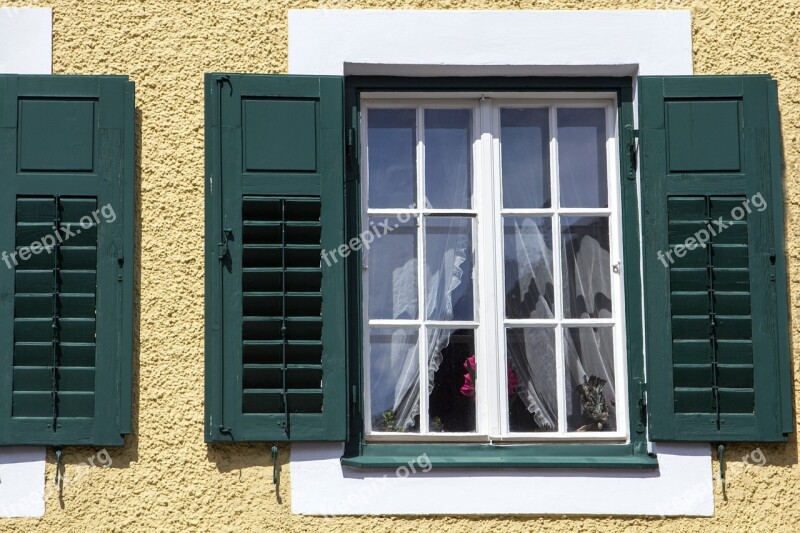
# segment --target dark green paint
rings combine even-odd
[[[206,441],[333,441],[345,439],[346,364],[344,338],[345,315],[344,262],[320,263],[321,250],[335,250],[344,241],[342,78],[330,77],[207,74],[206,79],[206,233],[207,237],[206,292]]]
[[[647,359],[649,381],[650,431],[652,440],[717,441],[784,441],[792,429],[792,422],[783,221],[782,164],[775,83],[767,76],[698,76],[690,77],[640,77],[641,165],[644,221],[643,225]],[[685,239],[720,217],[729,226],[711,237],[709,248],[695,248],[666,269],[657,252],[677,251]],[[737,222],[732,221],[731,210],[760,193],[769,207],[760,212],[755,207]]]
[[[76,233],[50,254],[42,252],[10,269],[0,262],[0,441],[0,445],[122,445],[131,428],[134,242],[134,86],[124,76],[1,76],[0,81],[0,181],[5,192],[0,201],[0,252],[18,251],[49,234],[57,220]],[[117,219],[108,223],[102,213],[97,215],[101,223],[81,228],[81,218],[110,203]],[[60,351],[54,351],[54,338],[60,343]]]

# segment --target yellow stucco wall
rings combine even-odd
[[[800,0],[425,0],[390,2],[375,0],[268,1],[260,0],[179,1],[173,0],[29,0],[19,2],[0,0],[0,5],[53,7],[53,71],[59,74],[129,74],[136,83],[141,225],[138,332],[139,338],[135,379],[134,429],[136,436],[125,448],[109,451],[114,464],[108,469],[79,467],[95,450],[69,448],[65,455],[67,483],[61,503],[52,487],[54,457],[48,456],[47,508],[45,518],[0,520],[0,533],[25,530],[71,532],[139,530],[290,531],[346,531],[350,533],[389,531],[613,531],[621,529],[667,531],[789,531],[800,527],[800,474],[795,436],[787,445],[760,445],[768,466],[740,468],[742,458],[754,445],[732,446],[727,453],[732,470],[725,504],[717,481],[715,517],[678,519],[534,517],[518,518],[314,518],[291,515],[288,449],[281,449],[282,481],[278,496],[272,483],[271,461],[267,445],[207,446],[203,441],[203,270],[204,266],[203,203],[203,73],[210,71],[281,73],[287,70],[287,9],[296,8],[656,9],[671,8],[692,10],[695,73],[702,74],[770,73],[779,80],[786,163],[787,232],[793,316],[800,301],[800,248],[796,244],[800,221]],[[795,319],[792,330],[795,347],[800,345]]]

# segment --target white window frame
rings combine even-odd
[[[363,251],[362,277],[364,408],[365,441],[374,442],[629,442],[627,353],[625,337],[623,284],[621,275],[622,245],[617,100],[614,92],[464,92],[439,93],[364,93],[361,97],[361,138],[362,231],[369,231],[369,217],[407,215],[420,217],[431,212],[474,217],[473,232],[475,322],[433,322],[423,317],[424,287],[424,230],[417,233],[418,316],[417,320],[372,320],[368,318],[369,301],[367,259],[369,251]],[[558,215],[609,216],[610,268],[617,266],[610,274],[612,298],[612,317],[607,319],[505,319],[504,257],[502,246],[502,215],[552,216],[555,293],[555,309],[561,314],[561,232]],[[508,396],[502,393],[507,362],[506,327],[537,326],[555,326],[559,426],[554,432],[510,433],[508,426]],[[565,355],[563,345],[563,327],[592,324],[613,328],[617,430],[612,432],[567,432]],[[427,326],[475,330],[476,367],[481,369],[481,386],[476,388],[476,431],[472,433],[441,433],[429,431],[427,383]],[[371,327],[405,327],[419,327],[418,353],[420,398],[419,433],[373,432],[370,396],[369,336]],[[550,183],[554,207],[537,209],[502,209],[500,111],[504,107],[547,108],[549,113]],[[606,147],[608,208],[555,208],[559,200],[557,108],[602,107],[606,110]],[[416,209],[367,209],[369,184],[367,118],[370,109],[415,108],[417,113],[416,150]],[[425,168],[423,114],[426,108],[469,108],[473,111],[472,140],[472,209],[425,209]]]

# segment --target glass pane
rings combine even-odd
[[[457,320],[462,321],[474,319],[473,278],[472,219],[464,217],[425,217],[425,293],[426,316],[430,320],[444,321]]]
[[[563,292],[564,318],[610,318],[612,314],[608,217],[561,217]]]
[[[567,402],[567,415],[568,431],[616,431],[616,406],[614,373],[613,328],[609,327],[593,328],[564,328],[564,345],[566,358]]]
[[[507,349],[508,361],[506,386],[509,397],[508,405],[509,427],[510,432],[531,432],[556,431],[558,424],[557,380],[555,346],[555,328],[514,328],[507,330]]]
[[[425,114],[425,159],[426,207],[440,209],[461,209],[470,208],[472,192],[471,181],[471,151],[472,139],[471,126],[472,114],[470,109],[426,109]]]
[[[369,208],[407,208],[415,205],[416,197],[416,109],[368,109],[368,153],[369,185],[368,202]]]
[[[417,229],[415,217],[401,216],[405,223],[394,217],[384,218],[370,217],[370,225],[362,235],[362,242],[368,256],[368,314],[370,319],[418,319],[417,259]],[[368,233],[374,237],[373,242],[367,243],[368,238]]]
[[[606,134],[605,108],[563,108],[557,110],[558,130],[558,151],[561,207],[608,207],[607,179]]]
[[[520,109],[502,108],[500,112],[502,163],[503,207],[508,208],[546,208],[551,206],[549,139],[550,141],[548,109]]]
[[[369,347],[369,385],[372,428],[372,432],[419,432],[419,370],[418,347],[418,330],[415,328],[377,329],[370,330]]]
[[[504,245],[506,317],[514,319],[531,318],[551,318],[555,317],[554,308],[553,255],[552,244],[552,219],[548,217],[506,217],[504,221]]]
[[[460,329],[461,330],[432,328],[428,330],[429,422],[430,432],[475,432],[476,426],[475,392],[476,382],[476,373],[474,339],[474,330]]]

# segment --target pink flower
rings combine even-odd
[[[473,381],[471,375],[468,373],[464,375],[465,381],[460,390],[461,394],[467,397],[473,397],[475,394],[475,390]]]
[[[475,356],[474,354],[463,362],[463,368],[468,371],[464,376],[464,383],[460,390],[461,394],[467,397],[474,397],[475,393],[475,375],[474,377],[476,366]]]
[[[474,397],[475,393],[475,374],[476,366],[475,355],[473,355],[464,361],[463,366],[467,372],[464,376],[464,383],[460,389],[461,394],[467,397]],[[510,396],[514,394],[519,383],[519,380],[511,367],[508,367],[507,372],[508,393]]]
[[[512,368],[509,366],[507,371],[508,391],[508,395],[512,395],[516,392],[516,388],[519,382],[519,381]]]

